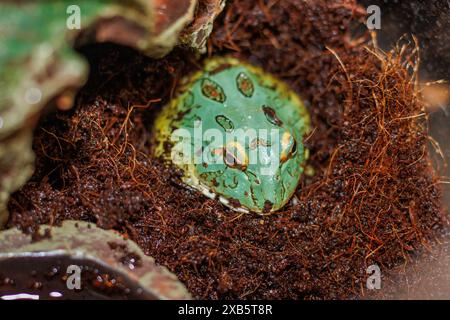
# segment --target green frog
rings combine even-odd
[[[283,207],[293,195],[304,171],[308,150],[304,147],[303,140],[310,130],[310,117],[300,97],[284,83],[259,68],[232,57],[219,57],[206,60],[203,69],[188,76],[181,80],[176,97],[165,106],[155,120],[154,133],[155,145],[154,154],[181,169],[183,183],[211,198],[215,198],[227,206],[238,212],[255,212],[262,215],[269,214]]]

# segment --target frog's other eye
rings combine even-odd
[[[286,161],[294,155],[297,151],[297,143],[294,137],[287,131],[283,133],[281,140],[281,151],[280,158],[281,162],[285,162]]]
[[[223,149],[223,158],[224,162],[228,167],[238,169],[244,172],[247,168],[249,163],[247,155],[244,149],[240,143],[236,142],[231,142],[226,145]]]

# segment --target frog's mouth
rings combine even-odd
[[[236,202],[231,201],[226,198],[222,195],[218,194],[214,192],[198,179],[195,173],[195,169],[191,167],[187,172],[188,174],[182,177],[182,180],[186,188],[194,191],[198,191],[207,197],[214,200],[219,200],[223,204],[229,208],[237,212],[242,213],[250,213],[250,210],[242,206],[236,205]]]

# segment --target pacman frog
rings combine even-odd
[[[231,57],[220,57],[206,60],[203,69],[181,80],[175,98],[165,106],[155,120],[154,131],[155,155],[181,169],[183,183],[211,198],[215,198],[234,210],[241,212],[255,212],[259,214],[268,214],[280,209],[289,201],[296,189],[305,168],[308,151],[304,146],[303,142],[310,129],[310,117],[301,99],[287,85],[261,69]]]

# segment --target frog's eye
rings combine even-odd
[[[278,126],[282,126],[283,124],[283,122],[278,117],[274,109],[268,106],[263,106],[262,108],[265,115],[268,121],[274,125]]]
[[[287,131],[283,133],[281,140],[281,153],[280,158],[281,162],[285,162],[286,161],[294,155],[297,151],[297,144],[295,138]]]
[[[226,147],[223,148],[223,159],[225,164],[229,167],[237,169],[244,171],[248,166],[248,158],[244,149],[240,143],[236,142],[229,142]]]

